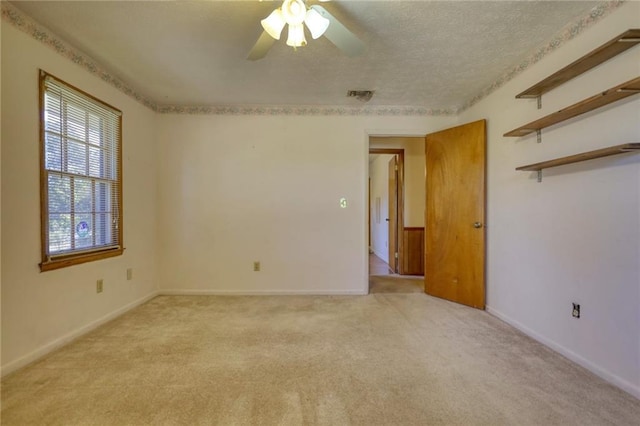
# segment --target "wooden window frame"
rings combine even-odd
[[[122,255],[124,251],[123,230],[123,195],[122,190],[123,186],[122,151],[122,112],[116,108],[88,93],[47,72],[40,70],[39,75],[39,114],[40,136],[39,150],[40,160],[40,206],[41,228],[41,261],[39,265],[41,272],[48,271]],[[116,161],[118,174],[116,184],[118,209],[117,222],[118,245],[116,247],[94,248],[88,250],[84,249],[51,258],[48,252],[49,242],[48,177],[46,168],[45,129],[45,80],[48,78],[54,79],[99,105],[109,108],[118,113],[118,120],[117,157]]]

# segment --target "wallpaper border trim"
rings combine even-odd
[[[2,20],[10,24],[49,47],[95,76],[154,111],[164,114],[211,115],[256,115],[269,116],[288,115],[311,116],[454,116],[471,107],[498,89],[524,71],[608,15],[626,2],[626,0],[610,0],[593,7],[588,14],[567,25],[545,45],[537,49],[519,64],[506,72],[490,85],[461,105],[444,108],[429,108],[421,106],[364,106],[360,107],[348,106],[304,105],[300,106],[264,105],[219,105],[201,106],[179,105],[162,105],[141,94],[133,87],[109,72],[89,56],[74,47],[6,1],[1,1]]]
[[[108,71],[99,65],[95,60],[63,40],[48,29],[37,22],[11,4],[6,1],[1,1],[1,6],[2,20],[12,25],[23,32],[29,35],[34,39],[49,47],[72,62],[80,66],[90,73],[100,78],[100,79],[154,111],[157,111],[157,104],[152,100],[140,94],[131,86],[122,80],[114,76]]]
[[[289,106],[252,105],[222,106],[178,106],[162,105],[157,108],[158,113],[169,114],[212,115],[260,115],[264,116],[285,115],[316,116],[448,116],[457,114],[456,109],[431,109],[424,107],[402,106],[371,106],[365,107],[305,105],[299,106],[295,105]]]
[[[474,105],[538,62],[546,56],[565,44],[601,20],[626,2],[626,0],[614,0],[605,2],[593,7],[588,14],[567,25],[561,30],[545,45],[535,50],[525,59],[519,64],[506,72],[494,82],[462,105],[457,109],[457,113],[462,112]]]

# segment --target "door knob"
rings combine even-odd
[[[389,222],[389,218],[384,219],[388,222]]]
[[[482,228],[483,224],[482,226],[482,223],[478,222],[476,222],[473,224],[474,228]]]

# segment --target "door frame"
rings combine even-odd
[[[397,183],[397,212],[396,235],[396,246],[398,254],[397,263],[397,272],[400,276],[404,273],[403,269],[404,249],[401,238],[404,233],[404,199],[405,195],[404,184],[404,149],[400,148],[369,148],[369,154],[388,154],[397,155],[398,170]],[[368,226],[371,230],[371,225],[369,220]],[[370,211],[371,207],[369,203],[368,210]]]
[[[432,126],[426,126],[421,125],[400,129],[396,127],[392,128],[387,128],[373,127],[365,128],[362,134],[360,149],[362,173],[360,187],[360,204],[369,208],[367,187],[369,168],[369,151],[371,143],[371,138],[378,137],[415,137],[424,138]],[[361,241],[360,245],[361,261],[360,267],[361,273],[361,289],[355,293],[364,295],[369,294],[369,259],[367,235],[369,225],[366,212],[361,211]],[[438,121],[438,125],[433,128],[450,127],[456,124],[456,120],[453,116],[450,120],[444,119]]]

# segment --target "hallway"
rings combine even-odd
[[[389,265],[376,255],[373,253],[369,253],[369,275],[397,275],[390,269]]]
[[[369,255],[369,293],[420,293],[424,292],[424,278],[420,276],[402,276],[394,273],[386,263],[380,258],[371,252]]]

